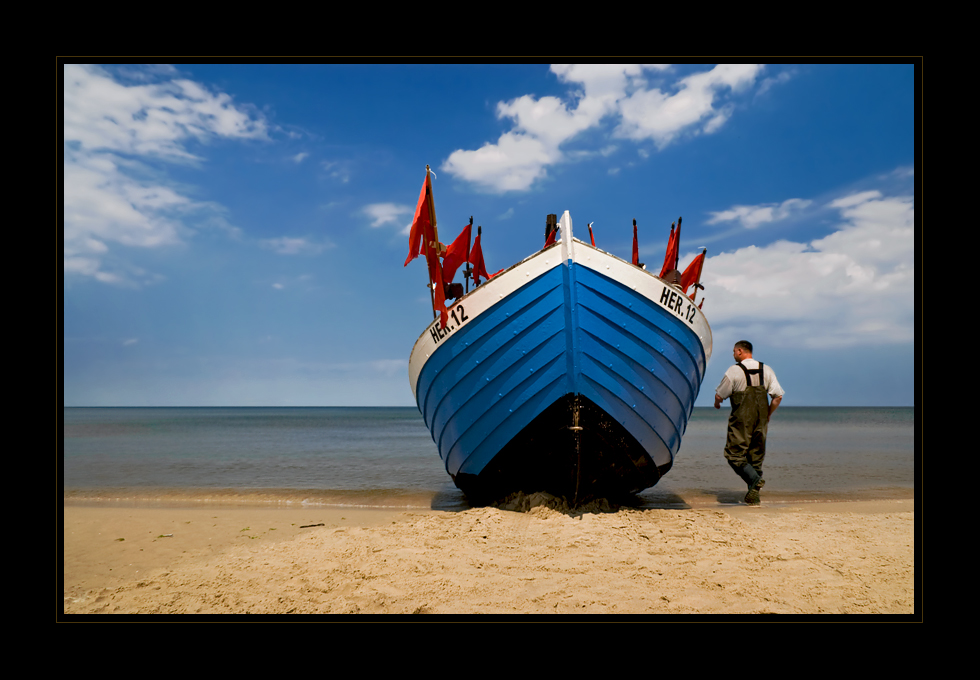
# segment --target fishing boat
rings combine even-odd
[[[571,214],[548,216],[550,244],[450,302],[452,288],[438,276],[431,277],[434,306],[441,312],[416,341],[409,362],[409,380],[419,408],[450,477],[473,503],[487,503],[516,492],[546,491],[578,503],[593,497],[616,497],[641,491],[656,484],[674,463],[713,347],[710,327],[700,307],[684,291],[683,276],[674,269],[656,276],[634,260],[630,263],[574,236]],[[430,271],[451,254],[438,241],[428,172],[416,214],[421,239],[410,244],[416,255],[426,253]]]

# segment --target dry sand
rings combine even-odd
[[[884,614],[918,618],[915,585],[915,517],[913,500],[662,509],[566,512],[541,504],[525,512],[489,507],[456,512],[204,505],[193,507],[134,507],[80,504],[65,500],[63,546],[64,614],[503,614],[655,615],[676,614]]]

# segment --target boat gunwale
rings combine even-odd
[[[453,301],[451,308],[462,303],[477,293],[486,294],[492,284],[502,283],[506,275],[520,267],[564,244],[564,240],[555,242],[496,274],[489,280]],[[641,272],[663,285],[673,290],[681,297],[687,297],[679,285],[670,283],[653,273],[573,236],[570,240],[576,247],[581,246],[607,257],[618,264],[628,266],[632,277]],[[440,322],[438,315],[433,321],[429,323],[416,340],[409,358],[409,379],[413,395],[417,396],[418,381],[424,366],[440,347],[436,347],[418,366],[418,370],[413,376],[413,365],[421,343],[427,338],[433,325]],[[701,345],[705,358],[705,371],[712,352],[713,336],[710,325],[704,312],[692,302],[693,312],[703,322],[705,329],[705,339],[693,332]],[[556,264],[540,272],[537,276],[541,276],[557,266],[567,266],[569,261],[586,268],[598,275],[628,289],[628,285],[616,278],[605,274],[597,268],[585,262],[578,261],[570,251],[568,257],[564,257]],[[634,292],[658,306],[664,307],[650,297],[633,287]],[[479,312],[480,315],[488,313],[503,297]],[[514,294],[526,284],[522,284],[507,295]],[[494,290],[500,286],[493,286]]]

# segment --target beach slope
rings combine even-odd
[[[490,507],[453,512],[364,510],[337,508],[129,507],[64,504],[64,614],[573,614],[596,615],[663,614],[872,614],[911,615],[915,613],[915,520],[913,500],[675,509],[620,509],[615,512],[564,513],[543,505],[524,513]]]

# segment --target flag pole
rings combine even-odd
[[[471,263],[469,262],[470,256],[470,246],[471,240],[468,238],[466,252],[466,258],[464,272],[464,278],[466,287],[465,290],[467,294],[472,270]],[[470,216],[469,224],[470,228],[470,235],[473,222],[473,217]]]
[[[430,281],[426,286],[429,290],[429,297],[432,302],[432,318],[436,319],[436,292],[435,285],[429,272],[429,249],[431,246],[423,231],[422,236],[422,245],[425,249],[425,277]],[[429,210],[429,219],[432,220],[432,183],[429,179],[429,164],[425,163],[425,185],[426,203]]]
[[[681,226],[682,217],[679,217],[677,223],[676,242],[675,240],[676,246],[675,255],[674,270],[678,269],[679,261],[679,252],[680,246],[679,246]]]
[[[435,209],[434,206],[434,192],[431,183],[431,179],[428,182],[430,219],[431,221],[435,242],[432,244],[435,249],[437,256],[441,258],[442,254],[439,247],[440,245],[438,234]],[[429,165],[427,163],[426,167],[427,177],[431,174]]]
[[[478,225],[478,237],[481,241],[481,260],[482,258],[482,225]],[[474,271],[474,282],[476,288],[479,284],[478,282],[480,274],[476,271]]]
[[[633,222],[633,243],[632,260],[632,264],[641,268],[643,268],[643,264],[639,262],[638,250],[637,227],[636,221],[634,217]]]

